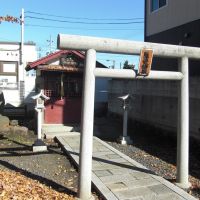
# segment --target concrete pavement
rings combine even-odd
[[[163,178],[156,175],[152,172],[146,168],[129,157],[120,152],[101,140],[94,136],[93,141],[93,150],[92,173],[92,181],[95,187],[104,198],[108,200],[195,200],[195,198],[173,184],[167,181]],[[68,135],[62,136],[57,136],[57,139],[60,144],[65,152],[72,158],[76,165],[78,165],[79,159],[80,134],[74,134],[74,136],[72,131]]]

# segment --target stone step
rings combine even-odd
[[[79,131],[79,126],[77,125],[68,125],[52,124],[44,124],[42,127],[42,132],[43,134],[50,133],[66,132],[77,131]]]
[[[64,136],[79,135],[81,134],[78,132],[46,132],[48,133],[44,133],[44,138],[47,139],[54,139],[55,137]]]

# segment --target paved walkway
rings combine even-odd
[[[93,142],[93,158],[92,181],[94,185],[103,197],[108,200],[194,200],[195,198],[173,184],[167,181],[161,177],[155,175],[150,171],[146,168],[132,159],[120,152],[98,138],[94,137]],[[72,158],[76,165],[78,165],[79,155],[80,135],[77,133],[73,134],[72,132],[67,136],[58,136],[57,139],[67,154]]]

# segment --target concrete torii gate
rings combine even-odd
[[[138,78],[147,79],[178,80],[180,80],[180,85],[178,95],[178,114],[177,137],[177,177],[176,181],[179,186],[183,188],[189,188],[188,176],[189,156],[189,97],[188,76],[189,58],[196,59],[200,59],[200,48],[161,44],[142,42],[93,37],[73,35],[67,35],[59,34],[57,40],[58,49],[69,49],[86,51],[86,56],[84,78],[83,98],[81,126],[81,139],[79,163],[79,181],[78,196],[80,199],[87,200],[91,198],[92,153],[93,139],[93,124],[94,106],[95,84],[95,77],[102,77],[121,78],[134,79]],[[179,61],[179,72],[159,71],[151,71],[149,75],[145,77],[143,76],[137,76],[133,70],[129,69],[117,70],[119,69],[106,69],[96,68],[96,52],[123,54],[135,55],[139,55],[142,48],[153,49],[154,56],[160,57],[177,58]]]

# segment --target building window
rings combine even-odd
[[[80,97],[82,93],[82,79],[80,78],[71,78],[67,77],[64,81],[64,96],[67,97]]]
[[[18,67],[17,66],[17,62],[13,62],[1,61],[0,64],[0,88],[11,89],[17,89],[18,75],[17,71]]]
[[[151,12],[152,12],[159,9],[160,8],[166,5],[167,4],[167,0],[151,0]]]
[[[52,97],[61,98],[66,97],[70,98],[77,97],[81,97],[82,93],[82,77],[78,76],[74,75],[76,74],[72,74],[62,73],[64,74],[58,73],[46,73],[44,79],[45,83],[44,90],[45,95],[49,96],[47,97]]]

